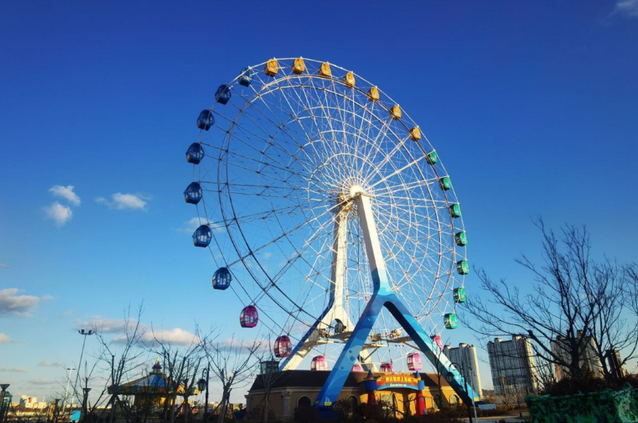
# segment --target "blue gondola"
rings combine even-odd
[[[215,97],[216,101],[222,104],[227,104],[231,97],[231,92],[229,86],[224,84],[224,85],[219,86],[215,94]]]
[[[193,241],[195,246],[200,247],[207,247],[210,243],[212,239],[212,232],[210,228],[206,225],[200,225],[193,234]]]
[[[204,157],[205,153],[203,148],[200,143],[192,143],[189,147],[186,153],[186,158],[189,163],[199,164]]]
[[[246,67],[248,68],[243,69],[239,78],[239,84],[243,86],[250,86],[251,83],[253,78],[254,72],[250,67]]]
[[[214,125],[215,121],[214,117],[211,111],[207,109],[201,112],[197,120],[197,127],[200,129],[206,130],[206,131],[210,129],[210,127]]]
[[[184,192],[185,201],[190,204],[198,204],[202,198],[203,194],[200,184],[196,182],[192,182],[188,186]]]
[[[232,280],[232,276],[229,270],[224,267],[220,267],[214,274],[212,280],[213,288],[216,289],[223,290],[227,289],[230,285]]]

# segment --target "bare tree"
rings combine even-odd
[[[542,254],[542,264],[538,265],[525,256],[515,261],[534,275],[534,283],[530,285],[531,293],[522,293],[518,287],[512,286],[503,279],[497,282],[491,279],[483,269],[476,272],[487,295],[487,300],[476,295],[469,297],[466,309],[468,315],[460,315],[465,323],[476,332],[488,336],[523,336],[530,339],[536,356],[563,369],[573,378],[582,378],[588,374],[587,364],[582,361],[586,350],[593,348],[603,364],[608,350],[623,349],[626,355],[622,363],[634,357],[638,343],[638,279],[635,265],[621,266],[609,260],[598,262],[592,258],[589,234],[586,228],[579,228],[569,225],[564,226],[560,239],[550,230],[546,229],[542,220],[538,218],[536,225],[543,235]],[[607,365],[602,368],[605,376],[612,377]]]
[[[160,357],[166,382],[166,401],[164,402],[163,421],[167,423],[174,423],[176,415],[176,401],[178,395],[184,395],[183,410],[185,423],[188,423],[188,415],[190,411],[188,405],[188,397],[194,393],[201,363],[205,357],[205,347],[212,335],[212,331],[204,337],[196,327],[195,335],[190,344],[186,345],[176,345],[153,332],[153,341],[144,345],[147,349]]]
[[[218,422],[223,423],[230,400],[232,389],[236,386],[246,382],[251,378],[258,363],[255,356],[259,349],[263,346],[263,342],[258,340],[246,344],[242,341],[236,342],[233,336],[228,342],[211,342],[203,344],[205,349],[207,361],[210,365],[210,369],[222,385],[222,397],[218,407]]]
[[[121,341],[116,344],[120,346],[119,350],[114,350],[114,345],[103,337],[101,328],[97,328],[97,335],[101,348],[98,359],[108,371],[106,383],[110,397],[108,403],[110,407],[109,422],[113,423],[116,419],[115,412],[118,404],[128,422],[134,421],[137,414],[130,403],[119,395],[119,389],[123,384],[125,380],[129,379],[133,372],[139,371],[145,352],[139,348],[142,339],[145,333],[145,329],[140,322],[143,311],[143,303],[138,308],[136,316],[132,317],[130,306],[125,313],[123,325],[123,333]],[[99,405],[100,401],[95,401],[92,411]]]

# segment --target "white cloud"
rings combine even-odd
[[[145,210],[150,197],[145,195],[139,194],[121,193],[119,192],[111,195],[111,201],[110,201],[103,197],[98,197],[96,200],[97,203],[105,205],[112,209],[120,210],[124,210],[128,209],[133,210]]]
[[[147,331],[142,335],[141,340],[148,344],[155,344],[157,341],[170,344],[183,345],[190,345],[198,343],[201,341],[200,337],[194,334],[179,328],[173,328],[175,329],[161,330]],[[115,338],[112,342],[119,343],[126,343],[126,337],[123,335]]]
[[[638,18],[638,0],[617,0],[615,9],[611,14],[617,14],[632,18]]]
[[[122,333],[126,332],[127,326],[132,330],[138,322],[133,319],[126,320],[124,319],[115,319],[103,318],[99,316],[93,316],[90,321],[84,322],[78,325],[78,329],[92,329],[102,334],[109,333]],[[143,329],[146,327],[142,324],[139,325]]]
[[[190,234],[192,234],[199,226],[207,223],[205,219],[198,217],[194,217],[187,221],[183,223],[183,227],[178,229],[180,232],[184,232]],[[211,230],[215,232],[220,232],[224,230],[224,226],[220,224],[209,223],[208,225],[211,229]]]
[[[71,203],[72,205],[79,206],[81,202],[80,198],[74,191],[74,186],[70,185],[65,187],[60,185],[55,185],[48,190],[54,195],[65,199]]]
[[[216,349],[230,351],[234,351],[238,354],[242,354],[246,353],[250,350],[256,348],[256,351],[266,352],[270,350],[268,340],[264,339],[257,339],[249,341],[239,340],[232,338],[219,343],[214,344]]]
[[[0,372],[13,372],[22,373],[27,372],[26,368],[21,367],[3,368],[5,367],[1,368],[0,367]]]
[[[41,298],[29,295],[15,295],[19,292],[17,288],[8,288],[6,289],[0,290],[0,315],[6,314],[11,315],[16,315],[22,317],[30,317],[29,311],[37,306],[41,299]]]
[[[65,363],[61,362],[50,362],[50,360],[46,359],[41,362],[38,365],[42,367],[65,367]]]
[[[0,345],[5,343],[9,342],[10,338],[9,336],[3,333],[0,333]]]
[[[49,385],[58,384],[59,382],[52,379],[49,379],[39,378],[37,379],[29,380],[28,383],[34,385]]]
[[[198,217],[194,217],[184,223],[183,231],[188,233],[192,233],[205,221]]]
[[[49,206],[44,208],[44,210],[48,218],[55,221],[57,227],[62,227],[66,222],[72,218],[72,211],[69,206],[62,205],[56,201]]]

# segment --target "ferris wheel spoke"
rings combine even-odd
[[[294,301],[284,291],[278,282],[283,274],[284,275],[292,265],[293,267],[298,258],[303,260],[303,253],[306,248],[302,248],[302,250],[297,252],[295,256],[288,259],[288,262],[284,266],[273,278],[269,278],[269,283],[262,287],[262,293],[257,298],[257,302],[262,297],[266,295],[271,296],[269,291],[273,288],[280,292],[291,301]],[[292,305],[301,312],[308,314],[306,310],[295,302],[292,302]],[[320,228],[315,232],[315,236],[311,237],[310,241],[317,236],[318,233],[324,232],[324,228]],[[306,242],[305,246],[309,246],[310,242]],[[323,286],[319,286],[322,290]]]
[[[325,285],[319,284],[314,278],[323,278],[323,274],[321,267],[321,263],[325,263],[328,257],[324,257],[332,252],[327,248],[331,241],[328,237],[324,237],[322,244],[318,249],[313,249],[315,256],[313,263],[309,267],[305,274],[304,282],[308,282],[318,287],[323,292],[324,302],[323,307],[326,307]],[[296,301],[299,304],[308,304],[309,299],[312,289],[299,290],[299,295]],[[297,316],[301,310],[299,309],[294,311]],[[307,243],[307,245],[311,245],[311,243]]]
[[[301,109],[305,113],[307,113],[316,128],[319,145],[323,147],[329,146],[329,142],[324,136],[325,131],[321,130],[325,123],[320,123],[317,116],[316,111],[320,111],[321,113],[322,120],[329,122],[330,118],[321,102],[318,102],[318,105],[311,105],[311,102],[308,97],[308,90],[301,90],[305,97],[305,102],[299,94],[299,90],[291,90],[283,89],[281,93],[289,107],[293,108],[292,104],[295,100],[287,97],[286,92],[291,91],[296,97]],[[313,140],[313,136],[307,132],[307,129],[298,121],[298,122],[308,139]],[[329,157],[332,155],[327,148],[324,155],[318,155],[318,157]],[[317,88],[313,86],[315,92]],[[311,144],[316,145],[316,141]],[[309,81],[313,81],[311,77]]]
[[[271,287],[275,286],[280,278],[287,272],[289,268],[295,264],[296,260],[300,259],[305,261],[304,254],[308,248],[311,248],[312,243],[322,234],[323,234],[327,231],[327,227],[332,222],[329,220],[327,220],[317,228],[314,232],[314,234],[310,235],[300,250],[296,250],[296,252],[293,257],[289,257],[286,264],[275,274],[270,283]],[[326,239],[329,237],[325,236],[322,238]],[[283,230],[285,228],[279,227]]]
[[[318,220],[323,217],[329,213],[333,213],[339,206],[341,204],[337,204],[330,207],[321,213],[306,221],[302,222],[293,228],[277,236],[271,241],[258,247],[258,248],[252,250],[247,254],[242,257],[254,256],[254,254],[262,250],[295,232],[296,231]],[[232,265],[236,264],[237,262],[241,260],[241,257],[231,264]],[[296,206],[293,208],[297,208]]]

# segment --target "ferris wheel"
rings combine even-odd
[[[282,371],[310,366],[314,370],[333,370],[317,402],[329,406],[350,371],[421,370],[421,352],[431,363],[448,368],[449,382],[465,399],[478,396],[472,391],[465,392],[460,375],[442,353],[441,331],[456,328],[456,306],[466,301],[463,280],[469,269],[465,251],[467,237],[451,180],[432,145],[404,110],[379,88],[353,72],[325,62],[299,58],[275,59],[244,69],[234,80],[217,88],[214,106],[201,112],[198,119],[199,139],[188,148],[187,160],[194,165],[193,181],[184,192],[186,202],[195,204],[201,225],[192,236],[195,246],[208,248],[216,265],[212,286],[220,290],[231,289],[244,304],[239,320],[244,327],[264,326],[276,336],[275,355],[281,358]]]

